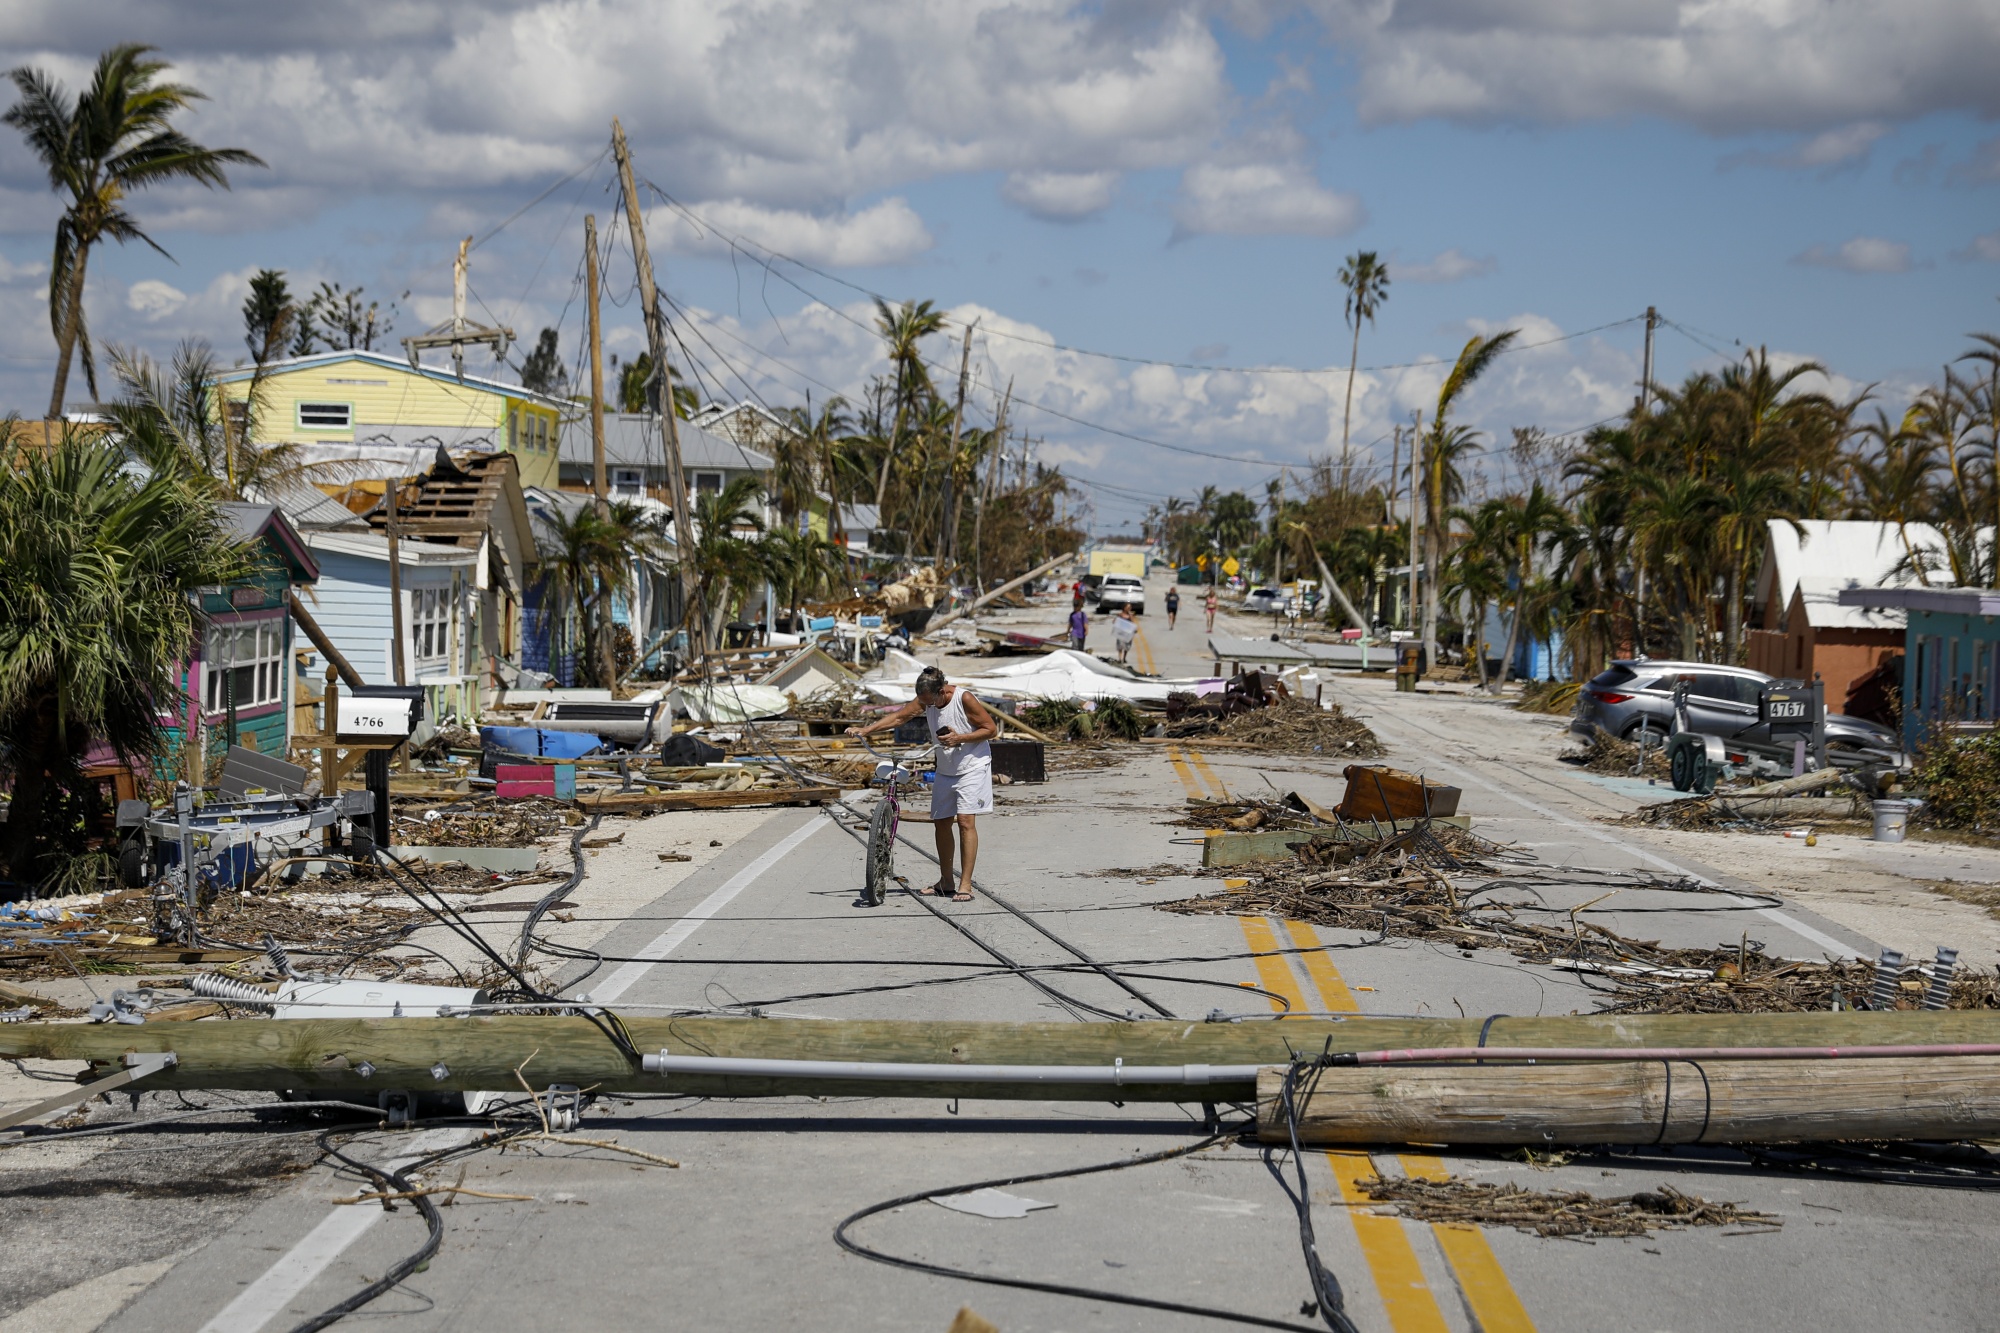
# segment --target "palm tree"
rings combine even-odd
[[[1480,687],[1486,689],[1488,681],[1485,646],[1482,640],[1491,605],[1506,595],[1508,588],[1507,565],[1513,514],[1507,501],[1492,498],[1473,511],[1457,510],[1455,516],[1467,525],[1467,538],[1455,549],[1444,570],[1444,576],[1467,603],[1467,651],[1475,663]]]
[[[166,255],[123,206],[127,195],[150,186],[184,179],[228,189],[225,165],[265,165],[246,149],[207,149],[171,126],[174,115],[205,95],[187,85],[154,81],[170,65],[148,58],[153,47],[123,43],[101,54],[89,85],[75,101],[48,73],[22,65],[8,72],[21,97],[3,119],[21,131],[48,174],[52,189],[67,200],[56,230],[49,284],[50,319],[59,354],[48,417],[61,417],[72,356],[79,353],[91,394],[96,395],[95,366],[82,303],[90,250],[101,240],[142,241]]]
[[[1519,330],[1508,330],[1488,336],[1475,335],[1465,344],[1440,389],[1433,420],[1422,440],[1420,462],[1425,498],[1425,569],[1440,571],[1446,546],[1445,527],[1451,505],[1455,503],[1463,485],[1456,460],[1479,449],[1477,432],[1450,423],[1451,413],[1462,393],[1476,382],[1517,337]],[[1426,583],[1422,608],[1422,636],[1429,663],[1438,661],[1437,626],[1439,599],[1435,571]]]
[[[813,530],[785,527],[768,532],[758,545],[764,568],[776,587],[783,605],[789,608],[832,589],[845,568],[844,553],[839,546]]]
[[[876,488],[875,503],[880,508],[886,496],[890,471],[909,414],[923,398],[934,397],[934,389],[919,346],[923,338],[942,331],[946,322],[943,312],[936,311],[930,301],[904,302],[892,310],[884,301],[876,299],[876,328],[887,344],[893,377],[894,425],[889,435]]]
[[[710,622],[704,628],[709,643],[716,642],[725,615],[732,606],[736,588],[760,578],[766,572],[757,543],[744,535],[762,533],[764,526],[760,502],[764,487],[756,477],[746,474],[734,478],[720,491],[703,491],[694,502],[695,549],[689,554],[702,587]]]
[[[307,462],[298,442],[259,443],[258,422],[263,409],[263,368],[254,370],[241,402],[226,400],[216,382],[221,371],[210,347],[197,339],[180,343],[165,370],[143,355],[112,348],[112,361],[122,395],[109,409],[119,437],[135,460],[151,468],[177,468],[214,483],[224,499],[279,499],[317,480],[339,481],[350,475],[349,465],[339,462]]]
[[[1358,346],[1361,326],[1364,321],[1372,325],[1377,311],[1386,301],[1390,275],[1374,251],[1361,251],[1350,256],[1337,276],[1345,294],[1344,307],[1345,317],[1353,331],[1349,377],[1347,381],[1343,419],[1342,460],[1344,467],[1348,461],[1353,388],[1358,369]]]
[[[1546,581],[1537,578],[1533,563],[1536,549],[1553,536],[1559,542],[1569,517],[1540,481],[1536,481],[1528,495],[1505,502],[1499,535],[1503,537],[1510,556],[1513,607],[1505,649],[1501,656],[1499,673],[1489,687],[1495,693],[1503,690],[1511,674],[1514,654],[1537,607],[1546,602]]]
[[[63,841],[86,791],[78,763],[93,743],[106,743],[127,762],[151,761],[166,748],[160,717],[182,712],[181,671],[202,628],[197,589],[241,580],[254,572],[251,555],[219,525],[214,487],[177,469],[132,470],[117,444],[65,433],[52,449],[28,444],[11,420],[0,428],[0,746],[13,780],[6,839],[6,859],[17,884],[62,881],[80,847]]]

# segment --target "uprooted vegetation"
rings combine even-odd
[[[1602,1198],[1585,1191],[1536,1190],[1511,1183],[1477,1183],[1455,1177],[1439,1180],[1406,1177],[1363,1180],[1359,1187],[1370,1199],[1393,1205],[1400,1217],[1422,1222],[1505,1227],[1540,1236],[1584,1240],[1650,1236],[1654,1231],[1717,1226],[1743,1227],[1752,1231],[1775,1230],[1783,1225],[1779,1217],[1745,1208],[1733,1202],[1711,1202],[1663,1183],[1658,1190]]]
[[[1273,916],[1385,938],[1411,939],[1467,951],[1503,948],[1523,962],[1567,971],[1600,995],[1599,1012],[1662,1013],[1804,1012],[1867,1007],[1875,988],[1875,964],[1861,960],[1775,958],[1748,936],[1710,948],[1675,948],[1622,935],[1589,918],[1648,906],[1635,895],[1692,895],[1729,900],[1724,912],[1774,903],[1651,872],[1559,867],[1448,825],[1428,824],[1378,837],[1365,827],[1348,823],[1295,846],[1289,859],[1229,868],[1229,875],[1247,882],[1222,892],[1154,904],[1158,909],[1177,913]],[[2000,973],[1962,966],[1951,977],[1947,1008],[2000,1010]],[[1899,975],[1894,1008],[1921,1008],[1930,983],[1925,969],[1912,965]]]
[[[1619,739],[1598,726],[1580,752],[1563,756],[1564,762],[1575,764],[1590,772],[1611,776],[1666,778],[1670,775],[1664,747],[1656,744],[1647,746],[1643,770],[1640,766],[1640,752],[1637,744]]]
[[[1021,711],[1020,715],[1028,724],[1049,735],[1079,741],[1137,741],[1145,734],[1149,723],[1132,703],[1121,698],[1110,697],[1096,700],[1041,698]]]
[[[1918,747],[1911,779],[1924,798],[1914,817],[1921,824],[1936,828],[1991,834],[2000,831],[2000,732],[1990,731],[1982,735],[1962,737],[1941,730],[1932,732]]]
[[[1278,752],[1303,755],[1318,754],[1348,758],[1373,758],[1388,752],[1371,729],[1336,705],[1324,708],[1299,699],[1285,698],[1253,711],[1237,714],[1221,722],[1217,731],[1222,739]]]

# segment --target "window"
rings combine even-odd
[[[719,493],[723,488],[722,473],[704,471],[693,473],[693,488],[696,493]]]
[[[617,468],[612,470],[612,489],[617,492],[637,494],[643,489],[643,474],[640,468]]]
[[[451,603],[450,590],[442,588],[422,588],[411,591],[412,607],[411,631],[415,655],[419,663],[439,663],[448,656]]]
[[[1696,675],[1690,693],[1699,697],[1754,707],[1758,701],[1761,683],[1753,678],[1729,675],[1702,673]]]
[[[282,621],[274,619],[248,624],[209,627],[204,648],[204,709],[211,713],[227,711],[232,703],[238,710],[281,701]]]
[[[352,430],[352,405],[347,403],[299,401],[296,405],[298,425],[302,428],[321,430]]]

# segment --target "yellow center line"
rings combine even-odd
[[[1191,746],[1186,748],[1186,756],[1202,779],[1211,789],[1213,799],[1226,802],[1231,798],[1224,783],[1209,766],[1196,749]]]
[[[1481,1333],[1533,1333],[1534,1325],[1483,1233],[1474,1225],[1436,1223],[1431,1229]],[[1314,951],[1299,955],[1328,1012],[1360,1012],[1358,1003],[1326,953],[1318,951],[1323,943],[1308,923],[1287,920],[1286,929],[1295,946]],[[1403,1169],[1411,1177],[1432,1180],[1449,1178],[1442,1160],[1429,1154],[1400,1154]],[[1337,1175],[1342,1174],[1342,1157],[1363,1158],[1362,1154],[1331,1153]],[[1343,1191],[1350,1200],[1365,1193],[1350,1193],[1343,1179]]]
[[[1358,1183],[1377,1174],[1367,1153],[1340,1149],[1327,1154],[1362,1251],[1395,1333],[1444,1333],[1448,1328],[1401,1220],[1364,1211],[1370,1200]],[[1310,1008],[1266,918],[1238,917],[1255,962],[1262,987],[1290,1004],[1294,1012]],[[1273,1009],[1284,1008],[1274,1000]]]
[[[1204,793],[1199,787],[1181,752],[1180,747],[1169,745],[1167,749],[1167,755],[1179,778],[1189,799],[1197,801],[1204,799]]]
[[[1154,674],[1156,670],[1153,656],[1143,628],[1137,629],[1134,645],[1134,656],[1136,669],[1145,674]]]

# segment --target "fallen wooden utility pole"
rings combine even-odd
[[[964,607],[949,611],[934,618],[926,627],[927,634],[967,614],[1020,587],[1029,581],[1079,556],[1080,552],[1072,551],[1049,561],[973,600]]]
[[[2000,1056],[1762,1060],[1715,1058],[1589,1064],[1515,1063],[1324,1069],[1306,1077],[1311,1089],[1297,1096],[1298,1141],[1317,1145],[1432,1142],[1485,1145],[1728,1144],[1837,1140],[1958,1139],[2000,1134]],[[1286,1142],[1291,1134],[1280,1095],[1288,1070],[1268,1067],[1258,1076],[1259,1136],[1267,1141]]]
[[[362,688],[366,682],[340,652],[316,621],[306,610],[294,590],[287,593],[289,613],[314,645],[328,660],[329,664],[338,672],[340,679],[353,688]],[[334,725],[330,718],[325,729],[331,733]]]
[[[383,1091],[476,1091],[517,1087],[516,1068],[536,1087],[562,1082],[609,1092],[672,1091],[714,1096],[849,1095],[1144,1101],[1248,1101],[1259,1095],[1257,1068],[1284,1066],[1297,1053],[1475,1046],[1525,1047],[1822,1047],[2000,1043],[2000,1011],[1522,1018],[1178,1021],[1073,1024],[642,1017],[629,1010],[619,1014],[635,1048],[642,1055],[924,1067],[877,1070],[881,1077],[837,1076],[807,1064],[755,1072],[647,1072],[584,1017],[512,1015],[386,1019],[287,1019],[97,1025],[29,1022],[0,1026],[0,1057],[120,1065],[128,1053],[175,1053],[178,1062],[145,1081],[152,1088],[295,1091],[373,1099]],[[2000,1087],[1980,1056],[1924,1060],[1942,1078],[1959,1069],[1968,1127],[1991,1105],[2000,1117]],[[1079,1067],[1070,1080],[996,1081],[987,1071],[996,1066]],[[1319,1086],[1338,1073],[1375,1079],[1437,1077],[1436,1070],[1332,1070]],[[1119,1074],[1126,1070],[1182,1070],[1180,1081],[1145,1081]],[[1377,1134],[1416,1133],[1382,1116]],[[1582,1082],[1592,1067],[1564,1066],[1561,1077]],[[1523,1113],[1516,1121],[1542,1143],[1539,1122]],[[1512,1075],[1548,1066],[1478,1066]],[[1675,1066],[1675,1081],[1701,1079],[1694,1069]],[[1938,1125],[1947,1138],[1976,1131]]]

